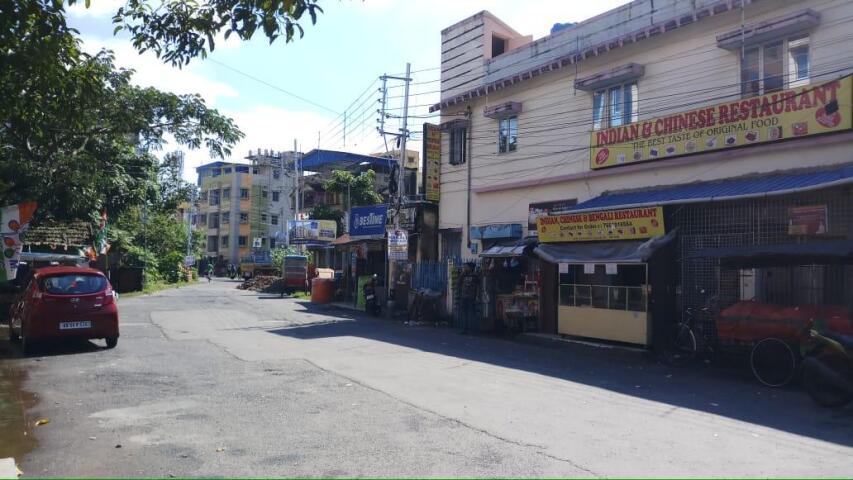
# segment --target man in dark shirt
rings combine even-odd
[[[469,326],[474,321],[476,313],[476,301],[479,288],[479,278],[474,269],[474,263],[466,263],[463,268],[458,280],[458,284],[460,303],[460,317],[462,325],[462,334],[467,334]]]

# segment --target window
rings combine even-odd
[[[221,238],[221,247],[224,248],[228,248],[229,246],[229,236],[227,235],[223,235]]]
[[[455,165],[465,164],[466,160],[467,134],[467,127],[456,126],[450,129],[450,164]]]
[[[219,205],[220,203],[220,190],[216,189],[217,190],[212,190],[210,191],[209,200],[209,205],[214,206]]]
[[[223,188],[222,191],[222,199],[225,200],[229,200],[230,198],[231,189],[229,188]]]
[[[206,225],[207,223],[207,215],[205,214],[199,214],[197,217],[198,221],[198,225]]]
[[[273,178],[276,179],[280,179],[281,173],[282,172],[278,169],[273,169]]]
[[[220,168],[216,168],[212,170],[212,176],[215,177],[220,176],[221,172],[221,170]]]
[[[614,127],[636,122],[638,118],[638,90],[636,82],[614,86],[594,92],[593,101],[593,130]]]
[[[219,228],[219,214],[217,213],[211,213],[210,215],[209,213],[208,226],[210,228]]]
[[[808,84],[810,72],[809,47],[809,36],[798,36],[783,40],[776,40],[760,45],[750,47],[743,50],[743,57],[741,61],[741,93],[745,98]]]
[[[276,242],[275,238],[270,238],[270,249],[272,250],[276,248]]]
[[[249,167],[247,166],[236,166],[235,168],[235,172],[240,173],[249,173]]]
[[[208,236],[207,241],[207,251],[210,252],[214,252],[218,251],[218,236]]]
[[[271,224],[274,225],[278,225],[279,220],[279,216],[277,215],[271,215]]]
[[[240,222],[241,224],[245,224],[248,223],[249,219],[249,217],[248,213],[242,212],[240,214]]]
[[[201,191],[199,195],[199,199],[203,202],[207,201],[208,197],[208,191],[203,191],[205,190]]]
[[[273,191],[272,194],[272,201],[277,202],[279,201],[280,196],[280,192],[278,191]]]
[[[249,197],[249,189],[243,188],[241,188],[240,191],[240,198],[243,199],[248,199]]]
[[[507,40],[494,35],[492,35],[492,58],[496,57],[506,52],[507,46]]]
[[[238,246],[243,247],[245,247],[247,244],[247,236],[238,236]]]
[[[260,174],[259,173],[259,168],[255,167],[253,168],[252,169],[252,173],[256,175]]]
[[[232,170],[231,167],[225,167],[227,168],[223,168],[223,174],[227,174],[231,173]]]
[[[499,136],[498,141],[499,149],[499,153],[503,153],[516,151],[517,147],[517,135],[518,131],[517,116],[511,116],[513,117],[504,118],[499,120]]]
[[[230,212],[222,212],[221,215],[220,221],[222,224],[226,224],[230,223]]]
[[[268,191],[266,190],[262,190],[261,193],[262,198],[267,198],[268,196]]]
[[[267,222],[268,218],[268,215],[264,213],[263,212],[260,216],[260,219],[262,223],[263,223]]]

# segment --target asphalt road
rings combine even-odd
[[[551,347],[481,336],[461,336],[446,328],[414,327],[352,315],[339,309],[315,307],[303,301],[236,290],[234,281],[218,281],[119,301],[122,335],[116,350],[105,350],[101,342],[42,347],[35,357],[20,358],[15,348],[0,340],[0,362],[7,377],[12,374],[34,398],[26,412],[28,452],[15,452],[25,476],[597,476],[850,476],[853,472],[853,409],[828,410],[817,407],[797,388],[775,390],[759,386],[739,370],[679,369],[660,365],[640,353],[578,345]],[[51,419],[47,426],[30,426],[38,418]]]

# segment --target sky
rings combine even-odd
[[[230,161],[243,161],[250,149],[293,150],[294,139],[303,153],[317,147],[368,154],[385,150],[383,139],[376,131],[382,75],[403,76],[407,62],[411,63],[412,75],[409,129],[416,132],[424,121],[438,121],[428,115],[428,106],[438,101],[441,30],[480,11],[488,10],[523,35],[533,35],[535,40],[547,35],[555,23],[578,22],[619,6],[627,0],[339,0],[320,1],[323,12],[314,26],[307,17],[302,22],[306,35],[290,43],[278,40],[271,44],[261,33],[249,41],[241,41],[235,36],[217,41],[215,50],[206,59],[196,58],[180,69],[164,63],[151,53],[137,54],[125,33],[113,34],[112,16],[124,0],[92,0],[88,10],[81,1],[69,8],[69,24],[79,30],[86,50],[93,53],[103,48],[114,50],[117,66],[135,69],[134,83],[180,94],[199,93],[208,104],[233,119],[246,136],[234,147]],[[214,159],[203,149],[186,152],[184,175],[189,182],[196,179],[195,168]],[[388,80],[387,109],[391,115],[402,113],[403,90],[401,81]],[[400,128],[400,119],[390,118],[384,129],[394,132]],[[393,148],[392,136],[387,147]],[[344,130],[344,111],[347,119]]]

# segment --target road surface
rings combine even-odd
[[[237,290],[233,281],[216,281],[119,301],[122,333],[117,349],[106,350],[101,341],[40,348],[34,357],[21,359],[17,349],[0,340],[2,371],[19,378],[27,401],[26,422],[49,418],[50,424],[28,428],[26,446],[15,453],[26,476],[471,476],[787,476],[849,476],[853,471],[853,409],[828,410],[817,407],[797,388],[777,390],[761,387],[740,371],[705,368],[681,369],[660,365],[641,353],[573,344],[554,347],[483,336],[462,336],[447,328],[413,327],[275,296]]]

